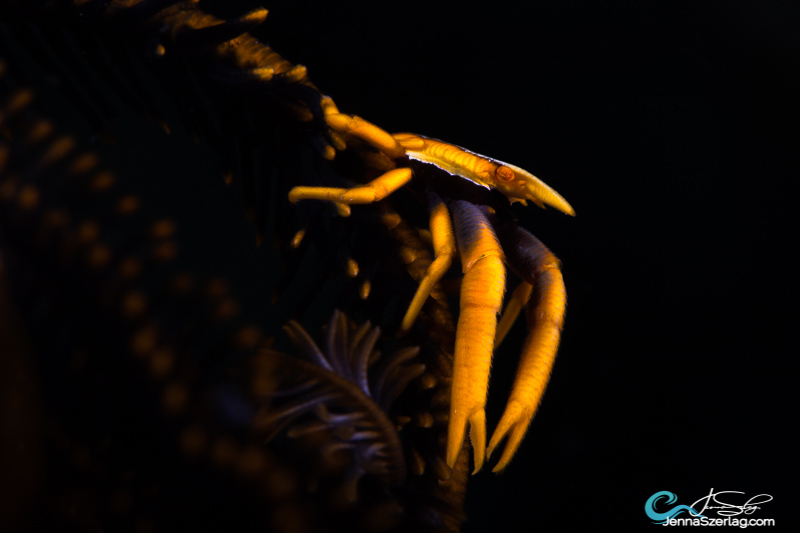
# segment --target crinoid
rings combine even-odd
[[[264,332],[275,325],[239,303],[236,286],[258,286],[258,277],[219,261],[215,278],[190,270],[200,263],[185,256],[191,248],[182,218],[151,211],[148,197],[130,193],[131,183],[104,168],[100,159],[71,136],[62,134],[35,106],[35,93],[2,77],[3,93],[0,97],[0,220],[4,290],[28,333],[32,356],[27,361],[16,347],[5,358],[30,369],[10,390],[25,397],[42,390],[41,411],[34,408],[26,423],[39,431],[24,444],[39,453],[34,462],[19,461],[19,452],[4,451],[4,460],[15,465],[9,479],[37,479],[33,489],[14,495],[19,519],[29,528],[120,526],[133,522],[158,528],[192,527],[218,529],[239,520],[275,531],[341,531],[453,530],[461,521],[462,484],[439,482],[452,475],[437,458],[444,425],[440,415],[447,382],[447,359],[419,334],[412,338],[427,345],[416,361],[417,348],[400,348],[387,357],[377,357],[376,343],[389,341],[365,321],[358,329],[343,313],[333,312],[322,352],[295,320],[285,327],[303,360],[267,347]],[[361,314],[370,311],[366,301],[346,290],[344,301]],[[330,305],[330,300],[315,298],[305,305],[316,316]],[[291,293],[272,302],[272,310],[296,306]],[[396,234],[405,224],[386,214]],[[50,465],[43,475],[33,466],[41,461]],[[8,334],[12,323],[4,317],[1,331]],[[203,250],[218,249],[206,238]],[[419,246],[406,238],[402,248]],[[313,450],[298,445],[318,442]],[[14,424],[9,431],[23,435]]]
[[[33,356],[48,415],[59,422],[60,448],[44,454],[65,473],[42,482],[47,497],[33,498],[37,526],[111,527],[135,519],[150,527],[222,526],[234,514],[276,531],[371,530],[458,530],[462,521],[469,446],[462,437],[470,421],[477,469],[485,456],[484,406],[492,350],[527,301],[530,334],[525,380],[507,422],[489,443],[489,451],[512,431],[498,468],[505,466],[517,449],[543,391],[557,347],[565,303],[557,260],[518,226],[508,201],[527,199],[540,204],[556,198],[516,193],[505,186],[520,181],[549,189],[523,170],[426,137],[389,133],[359,117],[345,114],[309,80],[305,67],[292,64],[251,33],[267,16],[263,7],[229,21],[210,15],[198,1],[156,0],[0,1],[0,35],[9,75],[0,80],[0,259],[13,301],[33,339]],[[505,259],[524,280],[498,335],[494,324],[505,288]],[[493,296],[468,312],[470,294]],[[449,266],[460,247],[464,278]],[[449,307],[461,293],[458,327]],[[324,344],[311,338],[330,319]],[[139,151],[115,161],[128,141]],[[64,509],[80,509],[80,521],[65,515]],[[295,348],[281,345],[284,326]],[[480,343],[479,357],[462,357]],[[376,356],[378,343],[392,356]],[[85,475],[87,490],[72,481]],[[477,252],[497,242],[489,255]]]
[[[278,337],[290,317],[312,332],[331,317],[334,306],[391,331],[432,257],[408,216],[387,205],[358,211],[343,224],[324,224],[324,206],[293,207],[285,200],[290,187],[299,182],[360,180],[364,165],[334,166],[312,147],[328,133],[293,128],[295,108],[281,106],[299,93],[318,105],[321,94],[310,85],[276,82],[279,117],[265,111],[264,103],[226,98],[235,82],[202,77],[219,60],[176,45],[166,53],[174,68],[150,68],[134,49],[153,34],[141,7],[169,4],[147,1],[107,14],[100,2],[84,3],[86,19],[77,22],[70,2],[51,3],[64,18],[15,2],[9,12],[32,10],[19,25],[0,25],[3,41],[11,43],[0,84],[0,269],[14,320],[4,318],[0,332],[20,333],[30,352],[13,349],[13,356],[30,370],[11,390],[21,397],[41,391],[41,407],[25,419],[36,429],[25,448],[38,451],[34,461],[20,460],[18,449],[3,449],[4,463],[15,466],[0,488],[11,490],[8,523],[31,529],[119,527],[221,529],[239,521],[270,531],[403,530],[457,530],[462,521],[466,461],[452,472],[439,454],[445,429],[453,327],[445,299],[425,306],[420,327],[402,342],[421,347],[419,359],[427,371],[406,390],[395,413],[373,412],[368,419],[344,420],[369,406],[382,411],[402,387],[405,366],[390,356],[370,367],[370,396],[358,387],[317,409],[334,426],[294,440],[281,431],[268,443],[250,424],[255,408],[236,379],[268,337]],[[313,364],[277,355],[275,378],[349,382]],[[207,180],[197,166],[224,167],[206,154],[213,153],[236,169],[233,189],[215,175]],[[329,453],[302,454],[283,444],[323,437]],[[335,372],[347,377],[347,365],[337,368],[342,350],[325,352]],[[202,154],[179,147],[189,136],[203,144]],[[28,491],[11,491],[14,479],[37,480]],[[295,435],[301,422],[311,423],[312,411],[285,425]],[[376,330],[369,330],[360,346],[369,358]],[[241,120],[249,104],[268,121]],[[294,396],[274,390],[270,405],[281,405]],[[340,324],[330,328],[338,339],[356,334]],[[171,95],[180,95],[177,117],[161,111],[171,108]],[[132,141],[138,149],[131,158],[118,159]],[[201,102],[187,112],[186,93]],[[331,476],[327,459],[342,461]],[[253,227],[265,244],[253,246]],[[384,417],[374,436],[369,424]],[[180,69],[196,60],[200,70]],[[24,434],[12,423],[9,433]],[[216,96],[213,114],[207,102]]]
[[[355,502],[359,496],[358,483],[365,475],[373,476],[387,487],[396,487],[405,482],[407,469],[403,448],[398,432],[398,413],[390,418],[394,401],[411,381],[422,375],[426,365],[413,361],[419,352],[419,347],[406,347],[384,357],[374,348],[380,336],[380,329],[367,322],[357,326],[339,311],[335,311],[328,325],[323,351],[297,322],[291,321],[285,328],[302,359],[268,349],[260,350],[253,360],[253,393],[263,404],[254,422],[257,431],[266,433],[268,442],[280,435],[313,443],[319,452],[320,464],[312,467],[317,477],[313,484],[323,483],[322,475],[331,476],[332,465],[344,466],[340,488],[343,501]]]

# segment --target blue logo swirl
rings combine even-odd
[[[669,519],[678,515],[684,511],[688,511],[693,517],[706,518],[691,507],[686,505],[678,505],[665,512],[656,512],[655,505],[657,501],[663,498],[667,498],[666,504],[671,504],[677,501],[677,495],[668,491],[661,491],[652,495],[645,503],[645,511],[647,515],[655,524],[663,524]]]

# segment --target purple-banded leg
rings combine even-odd
[[[462,445],[468,423],[470,427],[470,435],[474,452],[475,472],[481,469],[484,459],[486,439],[485,408],[498,314],[501,309],[505,290],[505,272],[503,251],[485,213],[476,205],[463,201],[456,201],[451,206],[455,232],[464,275],[461,287],[459,317],[457,326],[446,458],[447,464],[452,467],[455,463]]]
[[[508,439],[501,457],[493,471],[498,472],[507,466],[520,444],[543,396],[556,356],[566,309],[566,292],[559,261],[552,252],[530,233],[518,227],[498,232],[507,257],[508,263],[522,279],[533,287],[527,306],[528,333],[509,400],[504,413],[490,440],[487,452],[489,456],[507,435]]]

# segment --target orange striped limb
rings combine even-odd
[[[328,187],[310,187],[302,186],[294,187],[289,193],[290,202],[295,203],[300,200],[306,200],[310,199],[331,201],[346,206],[344,210],[340,209],[340,214],[346,217],[349,213],[349,204],[368,204],[380,201],[408,183],[413,175],[410,168],[400,168],[389,171],[363,186],[348,189]]]
[[[401,324],[399,335],[403,335],[410,330],[424,305],[434,288],[451,266],[452,260],[456,253],[455,240],[451,219],[446,206],[438,196],[430,193],[429,198],[430,222],[430,230],[436,259],[429,265],[422,279]]]
[[[391,158],[398,158],[403,156],[405,152],[402,147],[389,133],[375,125],[357,116],[348,115],[335,112],[335,107],[328,107],[324,117],[327,124],[333,131],[343,135],[350,135],[364,141]]]
[[[459,317],[457,325],[446,458],[447,465],[453,467],[461,450],[468,424],[474,453],[475,472],[479,471],[483,464],[486,441],[485,408],[498,314],[501,310],[505,289],[505,272],[503,251],[486,216],[479,207],[464,201],[455,201],[453,205],[454,228],[464,274],[461,288]]]
[[[529,300],[533,287],[529,282],[522,281],[513,292],[498,323],[494,347],[496,349],[498,348],[513,325],[521,312]]]
[[[548,383],[557,352],[566,310],[566,291],[558,259],[537,239],[524,229],[516,228],[511,235],[505,235],[501,232],[501,241],[509,254],[509,262],[524,280],[534,288],[527,304],[527,318],[529,333],[524,344],[521,359],[508,403],[499,423],[492,436],[487,451],[489,457],[507,435],[508,440],[501,456],[493,471],[498,472],[506,467],[518,448],[535,414]]]
[[[541,180],[529,172],[519,167],[434,139],[411,133],[399,133],[392,136],[403,147],[408,158],[435,165],[453,175],[459,176],[487,188],[500,190],[511,202],[520,202],[525,204],[528,199],[542,208],[546,204],[574,217],[575,211],[563,197]]]

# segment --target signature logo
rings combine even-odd
[[[759,494],[750,498],[743,502],[744,496],[736,497],[732,494],[744,495],[744,492],[736,491],[722,491],[714,492],[713,487],[707,496],[699,499],[691,505],[695,509],[702,501],[704,506],[700,510],[701,513],[707,510],[715,510],[718,515],[724,517],[730,517],[742,515],[751,515],[757,510],[761,508],[759,504],[767,503],[773,499],[772,495],[764,494]],[[733,501],[738,503],[729,503]]]
[[[738,491],[716,491],[712,488],[706,496],[700,498],[690,505],[678,505],[664,509],[664,506],[668,506],[677,502],[677,495],[668,491],[660,491],[649,497],[645,504],[645,511],[648,517],[656,524],[662,524],[678,516],[686,511],[692,518],[707,519],[712,512],[721,517],[734,517],[742,515],[751,515],[757,510],[761,509],[761,505],[772,500],[773,496],[766,494],[759,494],[745,500],[744,492]],[[656,509],[657,505],[660,510]]]
[[[668,500],[664,503],[668,505],[677,502],[677,497],[674,493],[667,491],[661,491],[652,495],[645,503],[645,511],[647,515],[654,523],[659,524],[665,523],[668,519],[673,518],[685,511],[689,512],[692,517],[705,518],[691,506],[683,505],[678,505],[666,511],[660,512],[656,511],[656,503],[665,497]]]

